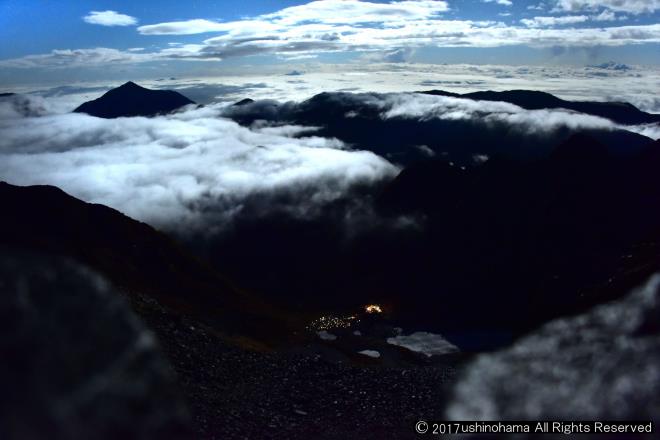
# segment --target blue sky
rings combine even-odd
[[[55,49],[89,48],[103,46],[126,49],[138,45],[165,44],[173,38],[144,38],[134,28],[99,26],[91,25],[83,21],[83,17],[94,11],[112,10],[138,18],[139,22],[145,24],[169,21],[203,18],[219,20],[235,20],[247,15],[257,15],[270,12],[287,6],[304,3],[293,1],[255,0],[233,2],[229,1],[199,1],[125,0],[103,1],[77,0],[58,1],[46,0],[0,0],[0,34],[3,41],[11,41],[11,44],[0,45],[0,58],[6,58],[46,52]],[[194,39],[179,38],[182,41]]]
[[[565,64],[581,65],[613,59],[624,63],[660,65],[660,0],[420,0],[388,1],[328,0],[312,2],[261,0],[223,1],[195,1],[135,0],[104,1],[0,0],[0,81],[66,76],[67,69],[78,79],[93,78],[107,71],[120,70],[147,74],[156,64],[171,73],[217,71],[231,67],[307,62],[346,63],[401,62],[426,63]]]

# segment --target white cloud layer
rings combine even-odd
[[[660,337],[654,329],[660,309],[660,275],[654,275],[643,287],[621,300],[597,307],[582,315],[555,320],[516,342],[509,348],[498,352],[480,355],[468,365],[458,379],[453,400],[448,406],[446,415],[449,420],[533,420],[537,419],[576,420],[623,420],[637,418],[658,421],[657,408],[660,402]]]
[[[156,60],[161,57],[152,53],[148,54],[142,53],[135,53],[135,51],[122,51],[115,49],[99,47],[100,48],[69,50],[71,49],[54,50],[47,54],[33,55],[29,55],[24,57],[4,60],[0,60],[0,67],[23,68],[31,69],[34,68],[71,68],[105,66],[111,66],[117,64],[123,64],[147,62]]]
[[[374,3],[366,1],[350,0],[324,0],[315,1],[302,5],[285,8],[276,12],[262,15],[256,18],[230,22],[217,22],[201,19],[190,20],[178,22],[169,22],[142,26],[138,28],[139,32],[145,35],[167,35],[192,34],[210,32],[235,32],[252,33],[256,31],[266,32],[280,30],[286,27],[314,24],[333,25],[345,25],[371,23],[383,23],[389,26],[397,26],[404,23],[430,19],[449,9],[446,2],[438,0],[422,0],[400,1],[385,3]]]
[[[547,16],[538,16],[531,19],[522,19],[519,21],[526,26],[531,28],[546,27],[550,27],[580,23],[582,23],[590,19],[584,15],[580,15],[578,16],[563,16],[559,17]]]
[[[98,47],[92,51],[110,55],[120,62],[145,62],[163,60],[176,60],[219,61],[224,59],[257,55],[272,54],[288,58],[313,57],[320,53],[349,51],[366,52],[393,52],[428,46],[449,47],[496,47],[512,45],[526,45],[534,47],[561,47],[618,46],[643,43],[660,43],[660,24],[590,28],[572,28],[554,29],[555,25],[580,23],[589,20],[587,16],[543,17],[523,21],[526,27],[507,26],[501,23],[452,20],[443,21],[435,20],[404,23],[396,27],[377,27],[323,24],[306,24],[287,26],[250,22],[234,22],[232,28],[221,35],[205,39],[201,44],[190,44],[175,46],[155,52],[139,54]],[[0,67],[60,67],[65,59],[61,54],[67,54],[71,66],[95,63],[99,58],[90,56],[89,50],[59,50],[45,55],[36,55],[0,61]],[[190,23],[180,23],[175,26],[187,28]],[[169,30],[175,25],[167,24]]]
[[[604,118],[561,109],[545,110],[526,110],[510,103],[494,101],[476,101],[467,99],[420,94],[400,93],[401,94],[378,95],[371,94],[355,95],[355,99],[369,106],[377,108],[381,111],[381,117],[385,119],[396,118],[405,118],[423,120],[433,119],[474,121],[488,125],[502,124],[527,134],[543,135],[564,128],[572,130],[607,130],[624,129],[656,138],[660,131],[660,127],[656,124],[633,126],[621,125]]]
[[[341,141],[311,136],[310,127],[245,128],[220,117],[217,105],[188,110],[174,115],[152,118],[123,118],[108,120],[81,114],[51,114],[25,117],[25,112],[13,110],[6,99],[0,105],[0,179],[19,185],[38,184],[55,185],[84,200],[109,205],[133,217],[164,228],[208,229],[209,234],[241,210],[246,200],[280,192],[295,198],[290,207],[294,215],[314,215],[316,209],[345,195],[354,185],[369,184],[394,175],[398,170],[385,160],[369,152],[343,150]]]
[[[176,56],[188,58],[225,58],[269,53],[282,54],[311,54],[320,52],[353,51],[384,51],[427,46],[454,47],[494,47],[510,45],[526,45],[538,47],[559,45],[568,46],[616,46],[646,42],[660,42],[660,24],[597,28],[561,29],[527,29],[586,22],[590,19],[585,15],[557,17],[540,17],[524,21],[525,27],[512,26],[493,21],[449,20],[438,17],[442,8],[435,11],[429,7],[413,9],[411,5],[419,2],[401,2],[395,4],[400,8],[410,9],[407,15],[395,16],[369,10],[349,16],[341,13],[324,15],[319,12],[320,7],[304,9],[288,8],[274,14],[239,21],[218,23],[201,20],[156,24],[138,28],[140,32],[151,35],[174,34],[187,34],[214,31],[221,34],[204,40],[201,44],[191,45],[185,50],[177,50]],[[335,3],[369,5],[364,2],[338,2],[334,0],[326,0],[323,8],[328,9]]]
[[[135,25],[139,22],[136,18],[128,15],[122,14],[112,10],[108,10],[104,11],[92,11],[82,19],[87,23],[105,26],[130,26]]]
[[[204,19],[193,19],[184,21],[170,22],[161,23],[153,25],[144,25],[139,27],[138,30],[142,35],[188,35],[212,32],[220,32],[228,30],[230,28],[225,24]]]
[[[503,6],[512,6],[513,4],[514,3],[510,0],[481,0],[485,3],[496,3]]]
[[[567,100],[617,101],[628,102],[647,112],[660,113],[660,98],[657,98],[660,81],[660,68],[627,64],[612,61],[587,66],[481,65],[459,64],[444,65],[430,64],[387,64],[371,62],[367,64],[333,64],[312,62],[263,67],[257,70],[240,68],[214,77],[162,78],[139,83],[150,88],[176,89],[196,102],[205,103],[224,101],[234,102],[245,98],[301,101],[321,92],[343,91],[388,93],[435,89],[441,89],[461,93],[483,90],[507,90],[520,89],[545,91]],[[69,83],[63,87],[15,87],[6,91],[37,94],[48,98],[48,107],[58,113],[71,111],[83,102],[97,97],[102,91],[121,85],[123,81],[105,82]],[[285,74],[296,70],[306,74],[293,77]]]
[[[593,11],[603,8],[619,12],[624,12],[634,14],[651,13],[660,10],[660,0],[556,0],[554,11],[561,12],[567,11],[570,12],[576,12],[588,10]]]
[[[149,52],[136,53],[106,48],[71,50],[57,50],[50,53],[0,61],[0,67],[53,67],[110,64],[114,62],[129,63],[169,60],[218,60],[256,55],[272,55],[286,59],[316,56],[321,53],[356,52],[395,53],[402,50],[408,51],[423,47],[497,47],[515,45],[526,45],[532,47],[581,47],[620,46],[644,43],[660,43],[660,23],[602,27],[602,22],[615,20],[611,12],[628,12],[632,14],[656,10],[659,0],[634,0],[628,3],[617,0],[560,0],[555,7],[574,14],[563,16],[541,16],[522,20],[521,26],[495,21],[478,21],[452,18],[446,14],[449,10],[448,2],[428,0],[410,0],[381,3],[352,0],[323,0],[281,9],[275,12],[233,21],[215,21],[203,18],[150,24],[137,27],[142,35],[176,35],[209,34],[198,42],[189,42]],[[119,23],[115,18],[121,14],[107,16],[108,10],[93,19],[107,23]],[[579,28],[553,27],[582,23]],[[598,26],[586,27],[582,24],[598,22]],[[498,0],[501,5],[508,5],[509,0]]]
[[[617,19],[617,17],[615,13],[609,10],[605,9],[599,14],[592,17],[593,20],[598,21],[613,21]]]

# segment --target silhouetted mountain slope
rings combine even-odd
[[[572,136],[546,159],[527,163],[497,157],[480,166],[460,171],[439,160],[406,168],[384,191],[379,201],[381,209],[390,213],[422,215],[426,220],[429,239],[426,257],[432,259],[437,269],[432,276],[419,274],[419,289],[426,288],[436,304],[454,311],[446,320],[465,319],[481,321],[497,321],[506,316],[531,329],[548,318],[582,310],[609,299],[626,289],[610,290],[596,286],[611,278],[622,266],[622,260],[635,257],[634,249],[660,232],[660,178],[656,171],[660,166],[660,148],[655,141],[642,152],[625,158],[614,156],[601,144],[587,136]],[[660,269],[659,253],[647,252],[645,275]],[[442,278],[442,285],[433,296],[432,282]]]
[[[613,151],[626,153],[638,151],[651,140],[647,137],[624,130],[586,129],[572,129],[564,125],[548,130],[523,123],[515,124],[498,119],[489,119],[487,109],[482,116],[470,118],[439,118],[432,115],[382,117],[396,96],[371,93],[357,94],[335,92],[319,94],[303,102],[280,103],[273,101],[255,101],[226,109],[227,116],[244,125],[249,125],[257,120],[265,120],[275,124],[295,124],[319,127],[318,135],[337,138],[357,149],[369,150],[399,164],[408,165],[416,161],[427,159],[429,154],[442,155],[459,164],[472,164],[474,154],[501,155],[513,158],[528,160],[544,157],[557,145],[579,131],[590,135]]]
[[[0,435],[4,440],[93,438],[98,439],[193,439],[190,418],[182,395],[175,383],[176,378],[153,336],[136,317],[122,297],[97,274],[68,258],[16,250],[0,246],[0,351],[2,355],[0,366]]]
[[[429,160],[406,167],[393,182],[380,186],[325,207],[322,215],[307,218],[274,211],[261,215],[237,215],[230,233],[204,238],[194,246],[236,281],[281,302],[303,309],[342,310],[370,302],[387,304],[403,328],[436,331],[462,347],[497,345],[514,335],[519,335],[552,318],[579,311],[627,292],[627,288],[613,288],[615,274],[660,270],[660,253],[642,246],[660,233],[660,151],[656,142],[636,154],[619,156],[591,137],[576,134],[542,160],[524,161],[495,156],[483,164],[462,168],[445,160]],[[377,214],[369,215],[370,197],[377,197]],[[626,264],[635,260],[632,269]]]
[[[132,82],[128,82],[107,92],[99,98],[84,103],[75,109],[73,112],[84,113],[103,118],[111,118],[137,116],[151,116],[168,113],[186,105],[195,103],[178,92],[166,90],[151,90],[140,86]]]
[[[546,92],[526,90],[514,90],[498,92],[494,91],[482,91],[463,94],[457,94],[440,90],[432,90],[420,93],[433,95],[472,99],[477,100],[507,102],[529,110],[550,109],[557,109],[562,108],[609,119],[615,122],[623,124],[638,124],[660,122],[660,115],[643,112],[631,104],[624,102],[573,101],[564,100]]]
[[[202,262],[189,255],[165,235],[145,224],[134,220],[115,210],[102,205],[85,203],[52,186],[37,186],[21,187],[0,182],[0,204],[4,213],[0,218],[0,243],[73,258],[96,269],[127,294],[151,297],[180,313],[192,315],[227,333],[276,339],[283,324],[271,309],[254,297],[237,289]]]

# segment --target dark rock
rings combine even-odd
[[[0,437],[9,440],[46,438],[53,439],[93,438],[100,439],[128,438],[133,439],[190,438],[188,413],[176,386],[173,372],[159,350],[154,337],[133,314],[123,300],[102,278],[83,267],[66,259],[49,257],[3,248],[0,254],[0,376]]]

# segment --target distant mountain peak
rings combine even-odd
[[[103,118],[110,118],[140,116],[153,116],[169,113],[183,106],[196,103],[176,91],[166,90],[154,90],[142,87],[131,80],[118,87],[110,90],[99,98],[84,103],[73,111]]]
[[[125,83],[117,88],[118,89],[132,88],[136,88],[148,90],[148,89],[145,88],[132,81],[129,81]]]

